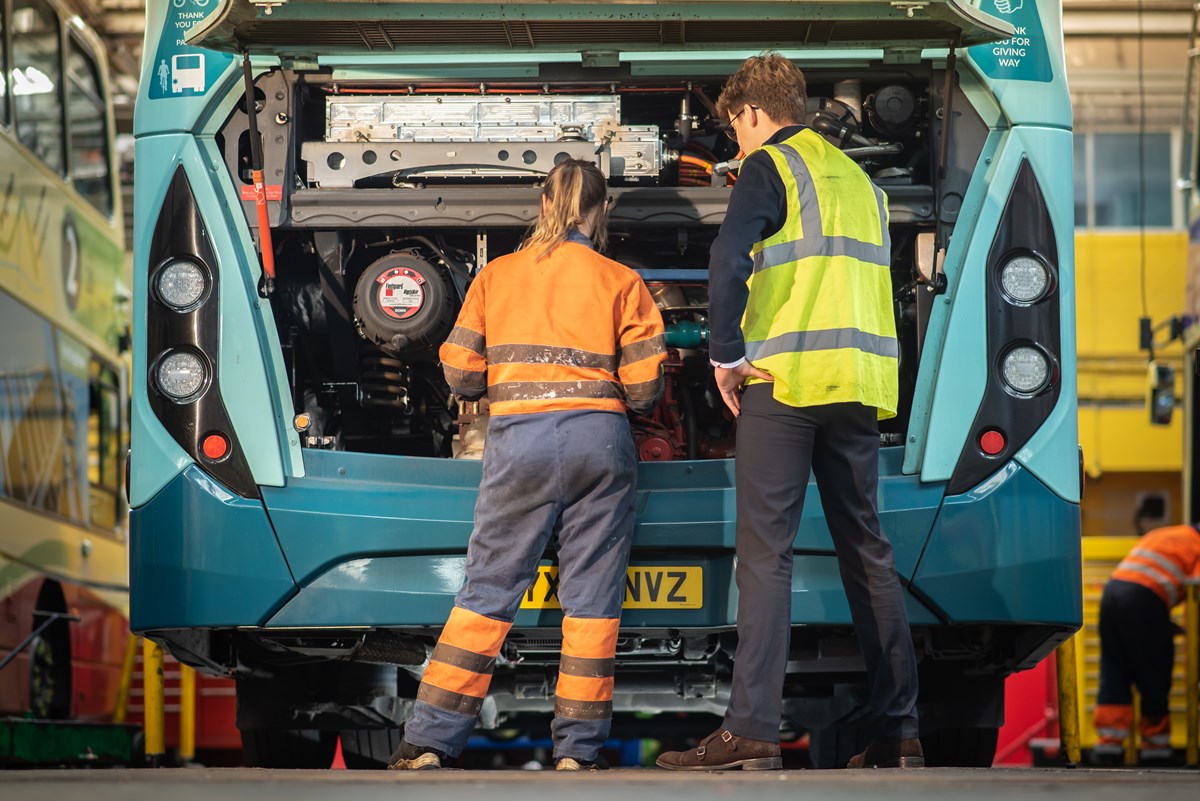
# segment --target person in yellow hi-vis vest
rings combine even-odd
[[[1101,649],[1100,678],[1094,724],[1099,737],[1093,753],[1102,760],[1120,758],[1133,723],[1132,686],[1136,686],[1141,694],[1140,753],[1142,760],[1164,759],[1172,754],[1168,700],[1173,676],[1175,627],[1170,618],[1170,610],[1184,600],[1184,582],[1200,578],[1200,529],[1190,524],[1157,528],[1145,534],[1115,569],[1102,594],[1099,619]]]
[[[815,475],[868,676],[870,709],[879,724],[880,736],[849,767],[923,767],[916,709],[918,682],[914,649],[890,543],[882,533],[877,512],[879,441],[877,420],[895,416],[898,402],[898,350],[892,306],[887,199],[855,162],[803,124],[807,93],[801,71],[778,53],[749,58],[724,86],[716,106],[746,156],[710,259],[710,353],[723,399],[738,420],[736,437],[738,640],[730,699],[722,726],[690,751],[663,753],[658,766],[674,770],[769,769],[781,767],[779,740],[783,687],[789,648],[793,550],[810,470]]]

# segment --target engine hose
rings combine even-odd
[[[842,152],[850,158],[855,159],[868,158],[874,156],[886,155],[900,153],[904,150],[903,145],[895,143],[868,146],[844,149]]]
[[[698,459],[698,431],[695,408],[695,403],[691,393],[681,380],[679,384],[680,403],[682,408],[685,431],[685,441],[686,459],[691,460]]]

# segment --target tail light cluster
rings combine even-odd
[[[1017,453],[1047,419],[1057,402],[1061,388],[1060,295],[1058,279],[1058,255],[1055,233],[1045,200],[1030,163],[1025,159],[1020,167],[987,259],[988,279],[986,293],[988,377],[985,393],[946,492],[955,495],[974,487]]]
[[[229,489],[244,497],[259,497],[259,489],[232,433],[232,426],[220,394],[217,357],[220,326],[218,302],[219,286],[216,259],[185,173],[180,167],[173,177],[157,221],[150,248],[146,331],[148,362],[148,400],[154,412],[168,432],[200,466]]]

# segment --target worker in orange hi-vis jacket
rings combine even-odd
[[[1132,725],[1132,686],[1136,686],[1141,696],[1140,751],[1142,759],[1161,759],[1170,755],[1170,724],[1168,702],[1174,658],[1174,637],[1177,630],[1170,618],[1170,610],[1184,599],[1186,581],[1200,578],[1200,529],[1190,524],[1158,528],[1145,534],[1114,571],[1103,592],[1100,609],[1101,664],[1099,694],[1093,722],[1099,737],[1094,751],[1099,758],[1111,758],[1121,755]]]
[[[640,277],[632,270],[599,254],[606,237],[607,181],[592,163],[568,159],[551,170],[542,189],[542,214],[533,232],[520,250],[492,261],[472,282],[456,325],[439,352],[448,384],[459,397],[470,400],[488,397],[490,412],[474,526],[468,549],[465,581],[425,672],[400,746],[389,763],[393,769],[435,768],[462,752],[488,691],[492,670],[523,595],[536,576],[537,565],[555,531],[559,568],[558,596],[564,612],[562,649],[552,729],[556,770],[593,768],[611,727],[614,657],[634,522],[636,455],[626,409],[648,413],[663,392],[664,326],[659,311]]]

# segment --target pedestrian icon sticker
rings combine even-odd
[[[188,99],[205,95],[209,89],[216,85],[234,60],[231,54],[210,51],[189,45],[185,41],[188,31],[208,17],[219,4],[209,0],[172,0],[167,8],[153,62],[152,78],[147,85],[149,99]]]

